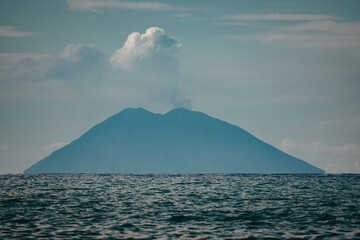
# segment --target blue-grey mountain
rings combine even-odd
[[[260,140],[241,128],[202,113],[181,108],[173,110],[165,114],[155,114],[141,108],[136,109],[128,108],[95,126],[79,138],[66,146],[54,152],[28,169],[23,173],[158,173],[324,173],[324,171],[311,165],[304,161],[291,156]]]

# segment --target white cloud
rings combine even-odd
[[[309,21],[311,22],[299,23],[300,24],[282,26],[276,27],[281,30],[292,31],[296,32],[297,31],[316,31],[320,32],[337,33],[355,35],[359,35],[360,33],[360,22],[346,22],[326,21]]]
[[[105,54],[100,51],[92,44],[79,44],[75,45],[71,44],[65,47],[64,52],[58,55],[38,57],[30,55],[16,63],[10,77],[13,79],[30,80],[53,79],[67,79],[81,75],[92,75],[98,68],[103,66],[106,62]],[[17,56],[13,56],[15,60]]]
[[[141,34],[137,32],[131,33],[128,37],[122,48],[116,50],[109,61],[115,71],[121,74],[131,74],[133,77],[133,82],[141,89],[154,95],[151,99],[157,99],[157,101],[169,102],[173,108],[182,107],[191,108],[191,104],[190,100],[186,99],[182,90],[182,83],[184,80],[178,69],[178,61],[176,55],[182,44],[176,39],[167,35],[164,30],[158,27],[150,27],[145,33]]]
[[[356,21],[347,21],[340,17],[328,15],[304,14],[235,14],[233,15],[224,15],[219,17],[220,21],[214,24],[217,24],[252,27],[254,31],[244,34],[232,34],[224,35],[224,38],[249,41],[255,40],[265,44],[276,44],[288,47],[312,49],[328,49],[351,48],[360,48],[360,22]]]
[[[354,161],[350,162],[335,162],[326,164],[325,167],[327,173],[359,173],[360,171],[360,161]]]
[[[158,27],[151,27],[143,34],[136,32],[130,34],[122,48],[116,50],[110,59],[110,62],[114,69],[121,69],[131,71],[137,70],[140,67],[153,67],[162,65],[162,68],[170,67],[168,65],[177,65],[177,60],[174,55],[181,46],[182,44],[174,38],[167,35],[164,30]]]
[[[360,108],[359,104],[354,104],[354,106],[349,105],[346,110],[342,109],[338,112],[334,113],[333,117],[328,117],[327,119],[314,124],[311,128],[312,131],[316,131],[323,135],[332,136],[341,136],[345,135],[349,137],[351,136],[354,142],[360,135]]]
[[[10,26],[0,26],[0,37],[23,37],[30,36],[38,34],[33,32],[19,31],[14,29],[14,27]]]
[[[324,48],[337,48],[360,47],[360,22],[347,22],[325,21],[310,21],[312,22],[301,23],[293,25],[281,26],[275,28],[273,33],[264,34],[264,35],[259,37],[264,41],[270,41],[287,42],[290,46],[309,48],[315,48],[319,49]]]
[[[324,20],[331,20],[340,19],[339,17],[326,15],[322,15],[302,14],[234,14],[232,15],[226,15],[220,16],[220,19],[232,20],[249,21],[257,21],[261,20],[266,21],[303,21]]]
[[[261,33],[250,34],[244,35],[232,35],[224,36],[225,38],[250,41],[255,40],[267,44],[277,44],[283,46],[295,48],[300,48],[316,50],[327,49],[360,48],[360,36],[342,35],[313,34],[305,33],[299,33],[277,32],[263,32]]]
[[[348,22],[326,21],[311,21],[304,23],[292,24],[276,26],[272,25],[259,27],[260,31],[256,31],[252,33],[240,35],[225,35],[224,38],[249,41],[255,40],[267,44],[276,44],[289,47],[313,49],[328,49],[351,48],[360,48],[360,22]]]
[[[0,70],[0,101],[17,100],[22,101],[55,100],[67,101],[80,99],[85,95],[81,92],[88,92],[94,83],[104,81],[104,75],[108,69],[112,69],[109,65],[105,54],[99,50],[92,44],[80,44],[66,46],[62,53],[53,55],[46,55],[26,53],[17,53],[19,54],[5,53],[0,55],[0,61],[5,63]]]
[[[178,69],[178,61],[175,54],[182,44],[177,40],[167,35],[163,29],[156,27],[148,29],[144,34],[136,33],[130,34],[123,47],[115,51],[111,58],[92,44],[70,44],[65,47],[63,53],[51,55],[13,54],[0,54],[0,61],[5,61],[8,67],[0,70],[0,97],[0,101],[11,99],[36,101],[40,100],[82,101],[86,99],[97,99],[97,101],[120,101],[130,106],[134,104],[144,106],[155,104],[177,107],[190,107],[190,101],[185,98],[182,89],[183,78]]]
[[[42,54],[26,53],[0,53],[0,70],[3,69],[9,69],[13,68],[15,64],[26,58],[34,59],[38,60],[45,57],[49,57],[49,55]],[[0,79],[1,81],[1,76]]]
[[[152,98],[166,102],[170,102],[173,108],[182,107],[191,108],[191,104],[190,100],[186,99],[183,93],[181,84],[184,80],[178,69],[178,61],[176,55],[182,44],[176,39],[167,35],[164,30],[158,27],[150,27],[145,33],[141,34],[137,32],[131,33],[128,37],[122,48],[116,50],[109,61],[115,71],[121,74],[128,73],[132,75],[134,84],[138,85],[141,90],[145,88],[147,92],[152,92],[155,94]]]
[[[146,10],[159,11],[172,10],[172,7],[170,5],[158,2],[148,2],[150,1],[142,2],[123,1],[119,0],[100,0],[102,1],[96,0],[66,0],[70,10],[78,10],[95,11],[99,11],[102,9],[112,9],[116,8],[120,9],[137,10]]]
[[[80,44],[76,45],[72,44],[70,44],[65,47],[64,51],[60,54],[61,57],[69,61],[74,62],[78,62],[85,59],[94,58],[98,58],[102,57],[103,54],[99,51],[97,51],[95,45],[93,44]]]
[[[305,143],[298,143],[292,142],[288,139],[284,139],[280,144],[280,148],[284,151],[291,154],[301,153],[314,154],[333,154],[338,155],[342,154],[351,155],[360,155],[360,146],[358,146],[353,143],[349,143],[342,146],[333,146],[331,147],[326,145],[319,142]]]

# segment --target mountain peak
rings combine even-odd
[[[109,118],[108,119],[108,120],[117,118],[122,117],[136,117],[140,118],[145,116],[146,115],[151,115],[155,114],[141,107],[137,107],[139,108],[127,108],[114,115]]]
[[[151,112],[141,107],[133,108],[129,108],[131,107],[127,108],[126,108],[119,113],[129,113],[140,112],[145,113],[143,112],[151,113]]]

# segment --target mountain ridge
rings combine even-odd
[[[31,167],[24,171],[24,173],[324,173],[324,171],[304,161],[289,155],[262,141],[240,127],[210,116],[204,113],[181,108],[174,109],[164,114],[154,113],[142,108],[127,108],[95,125],[80,137],[62,148],[57,150]]]

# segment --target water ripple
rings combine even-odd
[[[138,175],[114,174],[55,174],[44,175],[0,175],[0,238],[13,238],[17,239],[28,238],[77,238],[154,239],[163,238],[200,239],[275,239],[360,239],[360,175],[287,175],[195,174],[174,175],[160,174]]]

